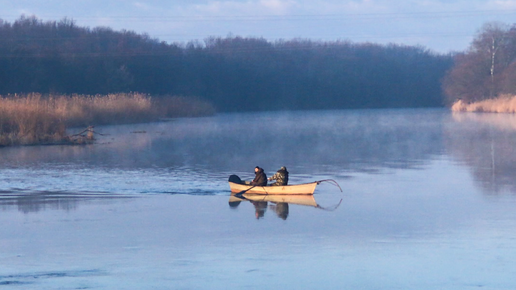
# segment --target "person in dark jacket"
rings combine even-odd
[[[249,184],[256,186],[266,186],[267,184],[267,179],[266,174],[265,174],[263,169],[257,166],[255,168],[255,177],[253,181]]]
[[[288,184],[289,174],[285,166],[282,166],[273,176],[268,179],[269,181],[273,180],[277,181],[274,183],[270,185],[272,186],[284,186]]]

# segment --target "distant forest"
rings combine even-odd
[[[73,20],[43,21],[35,17],[21,17],[12,23],[0,20],[0,95],[20,93],[99,94],[134,92],[149,94],[153,96],[176,95],[197,97],[211,102],[220,111],[307,109],[424,107],[444,106],[444,97],[441,87],[442,79],[453,64],[453,55],[435,53],[419,46],[387,45],[341,41],[326,42],[297,39],[270,42],[262,38],[248,38],[236,36],[208,38],[204,40],[184,44],[164,42],[146,35],[124,30],[118,31],[105,27],[90,28],[77,26]]]

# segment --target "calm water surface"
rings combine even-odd
[[[95,145],[0,148],[0,289],[433,289],[516,289],[516,178],[516,116],[489,114],[453,114],[445,110],[363,110],[359,111],[333,111],[224,114],[206,118],[182,119],[159,123],[95,128],[103,134]],[[338,181],[344,192],[329,184],[318,185],[311,205],[239,202],[231,202],[227,178],[231,173],[250,180],[255,165],[263,167],[269,176],[285,164],[291,173],[291,184],[331,178]]]

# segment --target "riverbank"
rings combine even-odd
[[[0,146],[50,144],[76,144],[69,137],[66,129],[70,127],[85,127],[98,125],[125,124],[155,121],[161,118],[190,117],[212,115],[216,111],[212,105],[199,99],[175,96],[153,98],[149,95],[137,93],[100,95],[49,95],[45,96],[37,93],[32,94],[0,96]]]
[[[457,112],[480,112],[503,113],[516,113],[516,96],[512,95],[502,95],[497,98],[493,99],[489,99],[477,102],[471,103],[467,103],[459,100],[452,105],[451,110]]]

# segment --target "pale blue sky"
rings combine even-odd
[[[222,36],[233,35],[263,37],[271,40],[301,37],[317,40],[350,40],[355,42],[396,43],[412,45],[422,45],[439,52],[458,51],[466,49],[478,29],[486,22],[499,21],[510,24],[516,22],[516,0],[405,0],[401,1],[385,0],[246,0],[141,0],[137,1],[107,0],[64,1],[59,0],[0,0],[0,18],[11,22],[22,14],[35,15],[43,20],[58,20],[66,17],[74,19],[78,25],[92,27],[101,26],[145,32],[151,36],[169,42],[185,42],[191,40],[201,40],[209,36]]]

